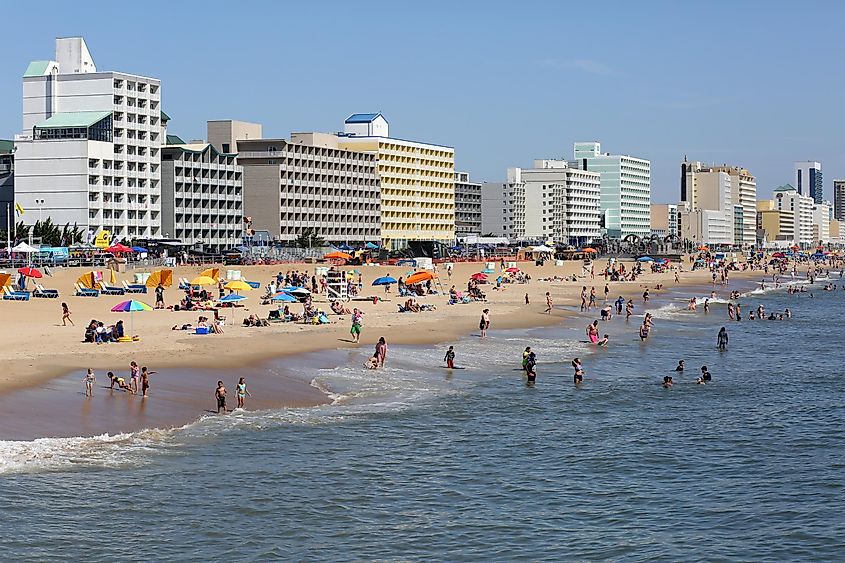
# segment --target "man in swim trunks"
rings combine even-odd
[[[227,412],[226,403],[226,395],[227,391],[222,381],[218,381],[217,388],[215,392],[215,396],[217,401],[217,413],[219,414],[221,410],[225,413]]]

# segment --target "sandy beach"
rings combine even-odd
[[[561,265],[520,262],[519,267],[533,278],[529,284],[505,284],[498,292],[491,283],[483,286],[488,301],[448,306],[448,288],[454,284],[459,291],[466,288],[468,277],[484,268],[484,263],[456,263],[450,279],[440,267],[441,285],[446,293],[419,298],[419,302],[436,305],[437,311],[399,314],[397,304],[405,299],[369,284],[380,275],[406,276],[409,267],[373,266],[356,267],[363,275],[363,296],[380,296],[377,305],[371,299],[346,303],[363,310],[365,322],[360,344],[351,343],[349,315],[329,315],[330,325],[274,324],[267,327],[242,327],[241,320],[252,313],[264,318],[275,305],[260,305],[265,286],[278,271],[314,271],[314,265],[237,266],[246,280],[262,282],[262,289],[246,293],[245,306],[226,310],[226,333],[203,336],[171,329],[175,324],[196,323],[199,312],[162,310],[135,313],[132,320],[139,342],[96,345],[83,342],[85,326],[93,318],[110,325],[122,318],[129,330],[129,314],[109,311],[116,303],[134,298],[154,305],[153,291],[143,295],[73,297],[73,283],[86,269],[55,269],[52,276],[40,280],[44,286],[61,291],[60,299],[32,299],[27,302],[1,301],[0,324],[5,338],[0,357],[6,368],[0,376],[0,412],[13,413],[27,422],[17,426],[4,424],[1,438],[56,434],[59,427],[68,435],[126,431],[142,427],[175,425],[189,422],[213,406],[213,391],[218,378],[233,388],[237,377],[245,376],[256,396],[248,408],[301,407],[325,403],[325,395],[311,386],[308,370],[284,368],[284,362],[274,362],[276,378],[255,378],[269,362],[287,355],[357,346],[370,349],[381,335],[391,344],[428,344],[451,341],[475,331],[483,308],[491,310],[491,330],[549,325],[564,322],[566,307],[579,304],[581,286],[595,287],[599,304],[603,304],[604,277],[600,275],[607,260],[595,261],[595,280],[584,274],[581,261],[568,261]],[[108,369],[127,377],[131,360],[158,372],[152,377],[149,404],[142,406],[142,398],[108,390]],[[654,296],[657,283],[675,287],[673,270],[662,274],[645,273],[634,282],[610,282],[610,298],[632,298],[639,305],[646,286]],[[98,377],[94,400],[85,400],[81,381],[85,368],[94,368]],[[681,272],[681,285],[709,284],[709,271]],[[76,327],[61,325],[61,302],[68,303]],[[201,267],[175,268],[174,279],[196,277]],[[165,300],[170,305],[184,295],[175,285],[166,290]],[[545,313],[545,292],[550,292],[556,308],[551,315]],[[578,275],[578,281],[539,281],[544,278]],[[315,295],[315,304],[328,312],[325,296]],[[51,416],[42,415],[48,389]],[[106,395],[110,395],[106,408],[95,406]],[[301,304],[292,304],[293,312],[301,312]],[[119,279],[131,280],[131,274],[119,274]],[[735,273],[734,277],[760,275]],[[79,410],[86,401],[95,403]],[[524,304],[526,292],[531,304]],[[41,417],[54,420],[45,424]]]

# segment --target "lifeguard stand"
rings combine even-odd
[[[342,271],[331,270],[326,273],[327,287],[327,300],[331,302],[336,301],[349,301],[348,289],[346,273]]]

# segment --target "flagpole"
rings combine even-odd
[[[12,204],[7,202],[7,250],[10,254],[11,248],[11,222]]]

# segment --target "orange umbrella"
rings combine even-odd
[[[419,271],[421,272],[416,272],[408,277],[405,281],[405,285],[412,285],[424,282],[432,279],[436,276],[433,273],[425,271]]]
[[[701,251],[705,251],[709,250],[709,247],[705,246],[699,246],[697,250]]]
[[[324,255],[324,258],[329,259],[343,259],[347,260],[353,257],[349,254],[343,252],[337,251]]]
[[[596,253],[598,252],[596,249],[588,247],[589,248],[584,248],[580,251],[582,252],[589,253]]]

